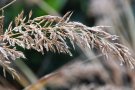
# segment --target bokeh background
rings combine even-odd
[[[73,15],[72,15],[70,20],[73,21],[77,21],[82,23],[88,26],[100,26],[98,25],[105,26],[111,26],[111,28],[106,30],[106,31],[116,35],[120,36],[120,40],[119,42],[127,46],[134,52],[135,48],[135,22],[134,18],[135,12],[135,0],[17,0],[17,1],[8,7],[4,9],[4,14],[5,18],[4,25],[4,29],[5,31],[11,21],[14,21],[14,19],[23,9],[26,16],[27,16],[32,9],[33,13],[33,18],[36,17],[44,15],[50,15],[63,16],[66,12],[71,11],[73,11]],[[20,48],[18,49],[23,51],[26,56],[27,60],[16,60],[13,65],[18,71],[22,76],[22,81],[20,82],[17,81],[12,79],[12,78],[9,73],[6,78],[4,77],[3,76],[2,67],[1,70],[1,78],[6,81],[2,84],[13,88],[13,90],[20,90],[22,89],[29,84],[32,83],[43,76],[50,73],[54,71],[68,62],[69,62],[79,57],[89,56],[89,57],[94,55],[92,54],[82,53],[82,50],[77,47],[76,46],[76,51],[72,50],[73,56],[70,56],[65,54],[61,54],[49,52],[45,52],[44,56],[34,50],[24,50]],[[2,7],[6,5],[12,1],[13,0],[0,0],[0,7]]]

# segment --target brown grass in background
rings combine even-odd
[[[121,43],[122,43],[127,46],[131,49],[134,50],[135,42],[134,40],[135,36],[134,38],[135,30],[134,32],[135,25],[135,21],[131,6],[132,2],[132,0],[109,0],[111,1],[105,0],[99,0],[101,1],[95,0],[91,0],[89,11],[90,14],[91,12],[94,16],[98,17],[97,21],[96,22],[97,25],[107,25],[112,26],[112,29],[108,29],[107,31],[113,34],[115,34],[119,36],[120,36]],[[102,1],[102,5],[101,3]]]

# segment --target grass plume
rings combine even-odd
[[[122,64],[125,64],[131,68],[134,68],[135,62],[135,61],[128,49],[128,48],[123,45],[116,42],[118,40],[118,36],[114,35],[112,35],[103,30],[105,29],[103,28],[110,28],[112,27],[105,26],[101,26],[89,27],[79,22],[69,21],[70,18],[72,14],[72,12],[67,12],[63,17],[47,15],[38,17],[31,19],[32,13],[32,11],[30,12],[28,17],[24,17],[24,12],[22,11],[15,19],[14,28],[12,22],[10,23],[8,28],[5,32],[4,35],[1,35],[1,42],[2,42],[0,47],[1,57],[5,58],[0,60],[0,64],[5,68],[12,72],[14,71],[9,67],[10,60],[14,60],[17,58],[25,58],[25,57],[22,52],[15,49],[16,45],[18,45],[23,48],[26,49],[33,49],[43,54],[47,51],[49,51],[61,53],[66,53],[72,56],[72,53],[70,52],[71,48],[67,43],[66,41],[69,40],[75,50],[75,45],[76,43],[81,45],[81,47],[86,48],[92,48],[90,49],[96,48],[101,51],[103,55],[107,58],[111,56],[115,56]]]

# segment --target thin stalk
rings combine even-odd
[[[1,8],[0,7],[0,11],[1,11],[9,6],[15,2],[17,0],[13,0],[13,1],[6,5]]]

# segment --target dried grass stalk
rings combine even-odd
[[[8,29],[6,31],[3,36],[3,41],[9,42],[5,45],[12,46],[18,45],[26,49],[34,49],[43,54],[44,54],[45,50],[48,51],[63,53],[67,53],[71,55],[70,48],[67,43],[66,41],[68,38],[71,44],[72,44],[75,49],[74,44],[75,43],[77,43],[81,45],[82,47],[95,48],[99,49],[106,57],[109,57],[109,55],[113,55],[117,57],[122,63],[125,63],[132,68],[134,67],[135,61],[131,55],[131,54],[128,49],[128,48],[123,45],[116,43],[115,43],[118,38],[118,36],[109,34],[102,29],[106,28],[110,28],[109,27],[103,26],[90,27],[86,26],[79,22],[69,21],[70,15],[71,17],[72,12],[69,12],[67,13],[62,17],[48,15],[37,17],[33,19],[31,19],[32,12],[31,11],[28,18],[26,21],[26,17],[23,17],[23,12],[20,13],[15,19],[15,27],[12,27],[12,23],[10,24]]]
[[[99,49],[106,57],[114,56],[118,58],[122,64],[123,63],[124,63],[131,68],[134,68],[135,62],[135,61],[128,49],[128,48],[123,45],[116,43],[115,43],[118,38],[118,36],[114,35],[112,35],[104,31],[104,28],[108,28],[110,27],[103,26],[89,27],[79,22],[69,21],[71,14],[72,16],[72,12],[67,13],[62,17],[48,15],[37,17],[31,20],[32,12],[29,13],[29,17],[24,17],[24,12],[22,11],[15,19],[15,27],[12,27],[12,21],[4,34],[4,35],[1,36],[1,44],[0,51],[2,55],[6,60],[3,61],[11,60],[10,59],[14,60],[21,57],[24,58],[24,56],[22,52],[16,51],[13,47],[17,46],[18,45],[25,49],[34,49],[39,52],[43,54],[47,51],[57,52],[62,53],[67,53],[70,55],[72,55],[70,51],[71,48],[68,45],[66,41],[69,40],[75,50],[75,48],[74,43],[80,44],[83,48],[87,47],[92,49],[95,48]],[[5,66],[3,65],[7,65],[6,63],[1,60],[1,64],[4,68]]]
[[[3,68],[3,72],[5,77],[6,77],[6,71],[4,70],[6,70],[11,73],[12,77],[15,78],[13,77],[19,78],[19,77],[15,70],[10,66],[12,66],[12,62],[11,64],[12,60],[14,60],[18,58],[25,58],[24,54],[22,52],[18,51],[14,48],[10,48],[4,45],[6,44],[1,42],[0,51],[0,64]]]

